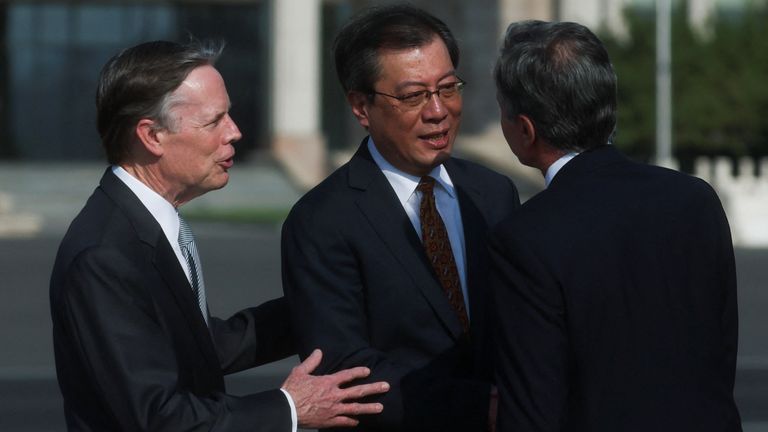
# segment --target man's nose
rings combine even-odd
[[[232,118],[227,114],[229,125],[230,123],[230,137],[227,142],[234,142],[239,141],[242,137],[242,135],[238,127]]]
[[[447,111],[446,107],[444,103],[440,98],[437,93],[433,93],[429,98],[426,103],[422,110],[422,115],[425,121],[440,121],[447,116]]]

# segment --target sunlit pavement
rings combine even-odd
[[[55,380],[48,306],[48,280],[59,237],[54,235],[27,239],[0,239],[0,314],[3,323],[0,327],[0,346],[4,347],[0,360],[0,432],[60,431],[65,429],[60,396]],[[279,226],[239,226],[194,223],[205,271],[210,306],[214,314],[224,316],[250,305],[281,295],[279,259]],[[768,432],[768,342],[768,292],[762,288],[767,278],[768,250],[741,250],[737,250],[740,296],[740,367],[735,391],[747,432]],[[294,358],[227,378],[231,393],[243,394],[278,386],[296,362]]]
[[[0,404],[0,432],[65,431],[61,398],[55,379],[48,300],[48,280],[58,244],[68,223],[90,194],[105,168],[101,165],[87,164],[70,166],[52,165],[22,166],[0,163],[0,192],[10,192],[14,199],[13,211],[18,214],[42,214],[42,224],[35,236],[0,237]],[[214,315],[226,316],[240,309],[281,295],[279,245],[279,225],[230,225],[194,222],[192,226],[195,231],[205,272],[210,307]],[[768,289],[768,249],[738,249],[740,337],[739,360],[735,393],[744,422],[744,432],[768,432]],[[212,192],[194,204],[201,206],[222,206],[288,208],[300,195],[276,168],[268,164],[233,169],[232,182],[222,191]],[[290,358],[227,378],[230,393],[245,394],[278,386],[298,360]]]

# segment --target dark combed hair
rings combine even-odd
[[[456,40],[447,26],[440,20],[423,10],[406,4],[387,5],[367,9],[355,17],[342,28],[332,45],[337,75],[345,92],[356,91],[366,94],[372,94],[374,85],[379,76],[378,51],[383,50],[401,50],[423,46],[431,42],[436,35],[446,44],[454,68],[458,67],[459,59],[459,50]]]
[[[130,154],[131,144],[135,138],[134,128],[140,119],[147,118],[155,120],[160,128],[174,129],[175,123],[169,115],[171,96],[193,69],[201,66],[214,64],[224,47],[223,42],[193,40],[185,44],[165,41],[146,42],[122,51],[107,62],[101,72],[96,94],[97,126],[109,163],[117,164],[126,160]]]
[[[609,143],[612,139],[616,126],[617,97],[616,92],[616,77],[607,52],[601,41],[588,29],[580,24],[564,22],[525,21],[509,25],[494,71],[494,76],[500,100],[510,116],[523,114],[528,116],[536,128],[536,132],[551,145],[559,149],[580,151]]]

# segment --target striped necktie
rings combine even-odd
[[[202,269],[199,264],[200,260],[193,235],[189,226],[183,218],[179,214],[179,219],[180,225],[178,241],[183,256],[187,262],[190,275],[191,284],[196,297],[198,305],[206,324],[208,324],[208,318],[206,297]]]

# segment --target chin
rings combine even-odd
[[[229,177],[228,173],[225,172],[220,175],[212,182],[211,183],[209,190],[216,190],[220,189],[224,187],[228,184]]]
[[[440,150],[435,156],[433,160],[432,166],[434,167],[439,165],[450,159],[451,155],[451,147],[449,146],[444,149]]]

